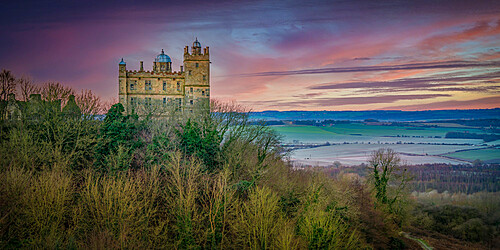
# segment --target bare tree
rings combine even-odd
[[[65,86],[61,84],[58,82],[47,82],[42,85],[41,90],[41,95],[43,100],[51,102],[58,100],[61,100],[61,105],[64,106],[67,100],[70,95],[74,95],[74,91],[71,87]]]
[[[100,97],[95,94],[90,90],[83,90],[78,94],[76,96],[76,102],[79,107],[81,110],[82,114],[90,116],[101,114],[106,111],[103,103],[100,98]]]
[[[16,82],[14,75],[8,70],[3,69],[0,73],[0,100],[5,101],[8,99],[8,95],[15,92]]]
[[[40,93],[40,87],[35,85],[30,77],[24,76],[23,76],[17,80],[18,88],[19,86],[20,95],[23,101],[28,101],[29,97],[31,94]]]

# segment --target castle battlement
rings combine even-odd
[[[139,70],[127,70],[125,60],[123,58],[119,64],[119,100],[129,113],[144,107],[155,106],[163,106],[174,105],[184,111],[192,111],[196,102],[208,102],[210,98],[210,70],[209,47],[205,47],[202,51],[200,42],[196,39],[191,48],[191,53],[189,53],[189,46],[184,47],[184,59],[179,71],[172,71],[172,62],[169,56],[162,50],[160,54],[155,57],[152,70],[144,70],[143,61],[141,61]]]
[[[131,76],[134,75],[141,75],[141,74],[145,76],[171,76],[175,75],[179,76],[183,76],[182,72],[178,71],[170,72],[165,72],[147,71],[128,70],[126,70],[126,73]]]

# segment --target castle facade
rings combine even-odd
[[[193,109],[202,105],[208,105],[210,98],[210,70],[209,47],[202,48],[200,43],[197,39],[193,43],[190,54],[188,45],[184,49],[184,55],[183,64],[178,71],[172,71],[172,62],[169,56],[165,54],[163,50],[154,60],[153,64],[152,71],[145,71],[143,65],[143,61],[141,61],[139,70],[127,70],[125,61],[123,59],[119,64],[119,101],[125,108],[127,113],[135,112],[140,114],[152,110],[167,110],[171,108],[185,112],[193,112]]]

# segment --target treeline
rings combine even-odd
[[[408,166],[407,168],[413,177],[413,179],[409,181],[409,185],[412,191],[424,192],[430,190],[436,190],[439,192],[447,191],[453,193],[461,193],[470,194],[478,192],[500,192],[500,182],[497,181],[500,177],[500,168],[498,164],[489,164],[479,165],[472,167],[469,165],[458,165],[436,164],[426,164],[422,165]]]
[[[498,140],[500,139],[500,135],[494,134],[478,134],[474,133],[456,132],[447,132],[445,136],[445,138],[449,138],[468,139],[481,139],[485,141],[485,142],[489,142],[493,141]]]
[[[430,190],[436,190],[440,192],[471,194],[479,192],[500,192],[500,182],[497,181],[500,177],[500,166],[497,164],[481,164],[477,162],[474,166],[466,165],[432,164],[415,165],[403,166],[411,177],[407,183],[409,191],[426,192]],[[342,166],[337,162],[336,167],[325,168],[325,173],[329,176],[336,178],[341,175],[352,174],[366,178],[370,176],[371,172],[370,166],[365,164],[357,166]]]
[[[161,116],[151,114],[142,117],[125,113],[122,104],[112,105],[103,120],[96,119],[95,110],[103,106],[98,103],[91,108],[84,108],[92,102],[77,101],[78,115],[70,115],[50,105],[48,95],[41,94],[42,102],[26,115],[22,114],[16,119],[3,119],[0,124],[0,248],[211,248],[295,249],[312,248],[402,248],[415,244],[397,234],[408,223],[407,195],[389,184],[399,179],[388,171],[396,167],[389,152],[380,151],[374,163],[380,177],[369,183],[349,179],[335,180],[316,170],[303,171],[293,170],[282,158],[279,137],[270,127],[251,125],[246,111],[235,105],[211,103],[212,112],[186,113],[172,111]],[[55,91],[54,98],[67,102],[61,91]]]
[[[61,110],[67,103],[69,99],[77,104],[79,109],[86,115],[93,115],[102,114],[108,110],[111,104],[103,101],[95,94],[89,90],[82,90],[78,92],[71,88],[63,85],[57,82],[47,81],[49,82],[35,83],[29,76],[16,77],[11,71],[3,69],[0,73],[0,120],[16,119],[20,119],[20,116],[26,116],[30,108],[33,108],[33,105],[29,106],[27,102],[36,102],[40,105],[52,105],[52,108]],[[30,98],[35,97],[35,100],[30,100]],[[69,97],[74,95],[74,99]]]

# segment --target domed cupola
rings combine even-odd
[[[162,48],[161,54],[157,55],[153,64],[153,71],[170,72],[172,71],[171,65],[172,63],[171,58],[167,55],[165,54],[163,49]]]
[[[155,59],[155,62],[171,62],[171,60],[169,56],[165,54],[163,49],[162,48],[161,54],[157,55]]]

